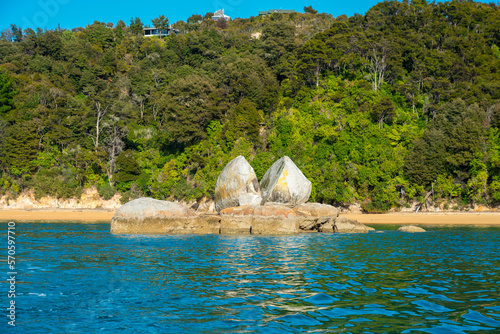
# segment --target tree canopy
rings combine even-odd
[[[229,160],[242,153],[250,162],[260,178],[276,159],[288,154],[313,184],[312,200],[337,205],[360,204],[367,212],[379,212],[433,200],[435,205],[459,207],[500,204],[500,12],[497,4],[455,0],[443,3],[383,1],[374,6],[363,15],[335,17],[304,6],[305,13],[275,14],[221,22],[211,21],[212,13],[196,14],[172,25],[180,32],[163,38],[143,36],[143,22],[133,17],[127,27],[123,20],[114,25],[97,21],[85,27],[68,30],[22,29],[14,25],[2,32],[0,46],[0,192],[12,197],[33,188],[37,196],[76,197],[83,188],[95,186],[105,199],[119,191],[124,201],[141,196],[189,200],[213,196],[217,175]],[[163,14],[151,22],[155,28],[164,29],[170,22]]]

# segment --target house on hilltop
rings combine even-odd
[[[231,17],[228,16],[224,14],[224,9],[222,9],[215,12],[211,19],[217,21],[222,18],[223,19],[227,21],[231,20]]]
[[[169,28],[162,30],[158,29],[154,27],[144,27],[143,30],[143,35],[146,37],[150,37],[154,36],[159,37],[163,37],[168,36],[173,34],[177,34],[181,31],[174,29],[170,26]]]
[[[295,12],[295,10],[291,10],[275,9],[271,9],[267,11],[259,11],[259,16],[263,16],[275,13],[286,14],[296,13]]]

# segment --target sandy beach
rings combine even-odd
[[[35,221],[44,222],[67,221],[92,222],[110,222],[115,212],[116,211],[83,209],[68,210],[46,209],[40,209],[38,210],[0,210],[0,221],[6,221],[31,222]]]
[[[500,226],[500,212],[459,212],[431,213],[424,212],[422,213],[399,213],[377,214],[340,214],[350,219],[354,219],[364,224],[397,224],[408,225],[412,224],[419,225],[472,225],[491,226],[495,225]]]
[[[402,224],[406,225],[410,224],[423,225],[481,225],[490,226],[495,225],[500,226],[500,212],[463,212],[431,213],[422,212],[424,213],[399,213],[377,214],[341,214],[341,216],[356,220],[365,224]],[[39,209],[35,210],[0,210],[0,221],[7,221],[11,220],[21,222],[29,222],[38,221],[42,222],[67,221],[94,222],[110,222],[115,212],[116,211],[103,210],[77,209],[73,210],[55,209]]]

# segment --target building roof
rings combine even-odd
[[[213,20],[217,20],[221,18],[224,18],[227,22],[227,20],[231,20],[231,16],[230,18],[229,16],[224,14],[224,9],[220,9],[222,10],[215,11],[215,12],[212,17]]]
[[[296,10],[278,9],[271,9],[267,11],[259,11],[259,15],[266,15],[275,13],[288,14],[296,12],[294,11]]]

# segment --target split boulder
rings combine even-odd
[[[273,164],[265,174],[260,183],[260,187],[262,191],[262,203],[263,205],[270,202],[284,204],[294,206],[307,202],[310,196],[312,185],[311,183],[289,157],[284,156]]]
[[[217,213],[226,208],[242,206],[247,205],[252,206],[259,205],[262,199],[259,184],[255,173],[253,169],[243,156],[240,155],[228,163],[219,175],[217,181],[215,191],[215,208]]]

